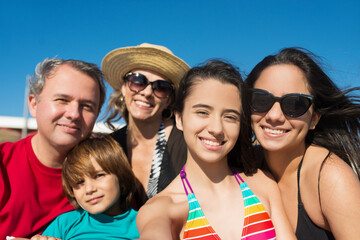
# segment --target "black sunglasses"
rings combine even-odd
[[[275,102],[279,102],[283,113],[287,116],[292,117],[299,117],[306,113],[309,108],[313,102],[314,97],[310,95],[297,93],[293,93],[287,94],[281,97],[276,97],[269,92],[261,89],[251,89],[251,98],[250,105],[251,109],[255,112],[260,112],[260,113],[269,111],[272,107]]]
[[[137,93],[143,90],[150,84],[152,88],[152,90],[155,95],[156,96],[160,98],[165,98],[169,97],[172,92],[174,91],[174,87],[173,84],[164,80],[157,80],[153,82],[150,82],[147,78],[147,77],[142,74],[129,72],[124,76],[124,80],[129,83],[128,84],[130,90]]]

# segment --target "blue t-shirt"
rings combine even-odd
[[[64,240],[70,239],[74,240],[87,239],[139,239],[139,234],[136,225],[136,221],[137,211],[132,209],[120,215],[115,216],[111,216],[104,214],[91,214],[81,209],[68,212],[60,215],[46,228],[42,235],[54,237]]]

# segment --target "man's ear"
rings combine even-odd
[[[183,131],[183,129],[181,115],[178,111],[174,111],[176,123],[176,127],[180,130]]]
[[[28,98],[29,111],[32,117],[35,118],[36,118],[36,114],[37,102],[38,104],[37,98],[34,94],[30,94]]]
[[[312,118],[310,125],[310,130],[314,130],[316,126],[321,118],[321,115],[318,113],[314,112]]]

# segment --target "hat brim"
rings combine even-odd
[[[178,88],[180,81],[183,76],[190,68],[183,60],[167,52],[151,47],[138,47],[126,47],[113,50],[105,56],[102,62],[102,69],[105,79],[114,90],[120,90],[121,86],[123,83],[123,76],[131,70],[138,69],[151,70],[165,77],[174,84],[176,90]]]

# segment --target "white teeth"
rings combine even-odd
[[[140,101],[136,101],[137,104],[143,106],[148,107],[152,106],[150,104]]]
[[[202,139],[202,141],[206,144],[213,146],[218,146],[221,144],[218,142],[216,142],[208,140]]]
[[[268,128],[264,128],[264,131],[272,134],[282,134],[286,132],[283,130],[277,130]]]

